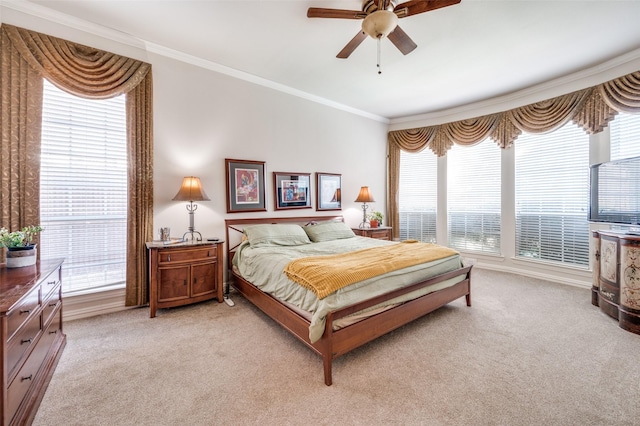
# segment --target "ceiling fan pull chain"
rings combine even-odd
[[[377,64],[378,72],[379,76],[382,72],[381,69],[381,37],[378,37],[377,40]]]

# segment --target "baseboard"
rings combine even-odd
[[[110,290],[86,294],[64,296],[63,303],[63,321],[68,321],[127,310],[136,307],[129,307],[125,306],[125,288]],[[587,288],[591,288],[590,278],[585,276],[580,279],[573,279],[552,274],[541,273],[482,261],[475,259],[470,259],[469,264],[473,264],[477,268],[509,273],[577,287]]]
[[[500,265],[484,262],[478,262],[473,266],[482,269],[490,270],[524,276],[561,284],[566,285],[583,288],[592,288],[590,275],[575,279],[561,276],[554,274],[547,274],[524,269]]]
[[[85,294],[63,296],[63,321],[68,321],[126,310],[133,308],[125,306],[125,288],[116,289]]]

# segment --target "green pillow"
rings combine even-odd
[[[328,241],[348,238],[355,237],[355,235],[351,228],[341,221],[329,221],[325,222],[321,222],[304,226],[303,228],[311,241],[316,242]]]
[[[311,243],[307,235],[301,226],[292,224],[260,224],[245,227],[243,231],[252,247],[279,246],[291,246]]]

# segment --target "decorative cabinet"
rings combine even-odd
[[[392,238],[391,232],[393,227],[384,226],[376,228],[351,228],[356,235],[366,237],[384,240],[391,240]]]
[[[594,276],[592,284],[592,304],[599,306],[602,311],[619,321],[619,327],[640,335],[640,236],[604,231],[593,231],[594,261]]]
[[[163,243],[147,243],[149,258],[149,276],[150,318],[155,317],[157,309],[175,307],[203,301],[215,298],[221,303],[223,299],[223,270],[222,266],[223,252],[223,242],[204,242],[182,243],[166,247]]]
[[[66,337],[63,333],[62,316],[61,266],[64,260],[60,260],[41,261],[32,266],[16,268],[0,268],[0,311],[2,347],[0,351],[2,358],[0,369],[2,373],[2,397],[0,401],[1,425],[16,425],[31,424],[66,343]]]

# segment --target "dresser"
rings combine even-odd
[[[385,240],[392,240],[392,227],[386,226],[381,226],[376,228],[352,228],[353,232],[358,236],[360,236],[378,239]]]
[[[618,320],[620,327],[633,333],[640,334],[640,236],[608,231],[593,231],[592,236],[594,262],[592,288],[592,304],[599,307],[606,314]]]
[[[150,242],[146,243],[148,251],[150,318],[156,317],[157,309],[176,307],[216,298],[219,303],[223,301],[223,241],[206,242],[189,242],[166,245],[161,242]]]
[[[37,262],[36,265],[18,268],[10,268],[0,267],[0,311],[2,347],[2,364],[0,368],[2,372],[2,397],[0,403],[1,425],[30,424],[33,419],[66,343],[66,337],[63,332],[62,315],[61,267],[64,259]]]

